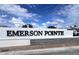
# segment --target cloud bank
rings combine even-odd
[[[54,25],[59,28],[61,28],[72,25],[78,25],[79,27],[79,21],[78,23],[79,19],[79,5],[75,4],[66,5],[57,11],[57,15],[65,17],[63,20],[63,18],[59,19],[61,18],[55,19],[54,19],[51,21],[50,19],[46,19],[48,20],[43,23],[41,21],[40,23],[38,17],[42,17],[38,15],[38,14],[30,12],[29,11],[27,8],[24,8],[19,5],[9,4],[11,5],[6,4],[8,5],[4,4],[0,4],[0,24],[3,24],[13,26],[13,25],[17,27],[17,26],[28,23],[27,20],[30,20],[30,24],[31,24],[37,27],[44,27],[50,25]],[[29,5],[31,9],[32,8],[36,8],[36,6],[34,5]],[[25,20],[26,22],[27,23],[24,22]]]
[[[6,4],[8,5],[4,4],[1,4],[0,7],[0,12],[3,13],[5,12],[6,13],[1,15],[0,23],[3,23],[3,25],[5,21],[7,21],[7,25],[6,23],[7,26],[9,22],[10,24],[8,25],[13,24],[15,25],[13,26],[17,26],[16,27],[23,24],[24,24],[26,23],[22,20],[25,20],[30,19],[28,20],[33,19],[30,21],[34,21],[38,22],[37,16],[38,18],[39,16],[37,14],[28,12],[29,11],[25,8],[23,8],[19,5],[9,4],[11,5]],[[11,16],[10,20],[9,18],[4,19],[6,16],[7,18],[7,14],[9,17]],[[18,24],[19,24],[20,25],[18,25]]]
[[[52,21],[48,21],[44,23],[41,24],[44,26],[51,26],[49,25],[54,26],[58,28],[62,28],[63,26],[62,25],[64,24],[64,20],[60,19],[56,19]]]
[[[66,25],[78,25],[79,27],[79,21],[78,23],[79,19],[79,5],[75,4],[71,5],[67,5],[63,8],[59,10],[58,14],[62,16],[65,16],[66,18],[66,22],[67,20]]]

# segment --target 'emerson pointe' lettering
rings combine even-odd
[[[43,32],[44,31],[21,31],[23,30],[15,31],[10,30],[8,31],[7,32],[7,36],[42,36]]]
[[[64,35],[64,31],[45,31],[45,36],[48,35],[50,36],[55,35]]]
[[[32,31],[28,31],[24,30],[26,31],[22,30],[15,31],[13,30],[8,30],[7,32],[7,36],[44,36],[42,35],[47,36],[51,36],[60,35],[64,35],[64,31],[34,31],[30,30]]]

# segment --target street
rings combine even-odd
[[[0,52],[0,55],[79,55],[79,46],[73,46],[71,47],[63,47],[55,48],[51,48],[39,49],[31,50],[27,50],[15,51],[2,52]]]
[[[63,51],[55,52],[51,52],[39,53],[35,54],[36,55],[79,55],[79,50],[69,50],[67,51]],[[32,55],[32,54],[31,53],[31,55]],[[34,55],[34,54],[33,54],[33,55]]]

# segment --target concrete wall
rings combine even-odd
[[[61,44],[66,45],[79,45],[79,37],[75,38],[63,38],[51,39],[45,39],[47,40],[43,39],[39,40],[40,39],[36,40],[31,40],[31,45],[57,45]]]
[[[3,47],[9,47],[12,46],[10,47],[15,46],[21,46],[26,45],[30,45],[30,40],[0,40],[0,48]]]

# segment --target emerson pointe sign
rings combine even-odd
[[[16,30],[18,31],[11,30],[7,30],[7,36],[42,36],[44,33],[44,36],[51,36],[60,35],[64,35],[64,31],[52,31],[48,30],[50,31],[44,30],[46,31],[40,30],[42,31],[37,30],[33,31],[32,29],[31,31],[25,30]]]
[[[65,29],[48,29],[34,28],[0,28],[0,39],[7,39],[5,40],[10,39],[47,39],[56,38],[60,38],[73,37],[73,31]]]

